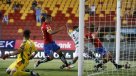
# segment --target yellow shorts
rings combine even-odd
[[[22,71],[28,66],[29,62],[30,61],[25,61],[24,65],[21,61],[22,60],[17,60],[13,62],[13,63],[7,68],[11,70],[15,69],[19,71]]]

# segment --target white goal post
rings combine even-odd
[[[121,18],[120,12],[121,14],[120,10],[121,12],[121,0],[117,0],[117,8],[116,12],[117,16],[116,23],[116,63],[119,63],[120,55],[120,40],[121,26],[121,20],[120,16]]]
[[[79,58],[78,63],[78,76],[83,76],[83,63],[84,59],[83,58],[84,44],[84,17],[85,11],[84,13],[85,8],[84,4],[85,6],[85,0],[79,0],[79,50],[80,48],[79,52],[80,50],[78,57]]]

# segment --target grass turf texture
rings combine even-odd
[[[33,66],[36,60],[31,60],[29,66],[28,65],[27,69],[34,70],[34,71],[39,73],[40,75],[41,76],[77,76],[77,72],[78,74],[77,69],[77,62],[75,65],[76,67],[73,68],[69,70],[65,69],[64,70],[60,70],[59,68],[62,64],[63,63],[59,60],[55,59],[55,60],[45,63],[42,64],[38,67],[34,69]],[[136,68],[125,69],[115,70],[114,66],[110,63],[108,63],[104,66],[108,66],[107,67],[104,71],[96,72],[93,70],[94,62],[89,60],[85,60],[84,69],[84,73],[83,73],[84,75],[82,76],[136,76]],[[15,59],[11,59],[3,60],[0,59],[0,76],[8,76],[5,71],[6,69]],[[130,63],[136,64],[136,62],[132,62]]]

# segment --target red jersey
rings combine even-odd
[[[51,30],[51,29],[50,25],[45,22],[43,22],[41,29],[41,30],[43,34],[44,43],[46,44],[52,42],[52,40],[53,42],[52,35],[47,32],[47,30]]]
[[[102,42],[98,39],[100,38],[94,37],[96,38],[93,38],[93,34],[92,33],[88,33],[84,36],[87,36],[85,37],[90,39],[90,43],[91,41],[92,43],[95,47],[96,48],[102,47]]]

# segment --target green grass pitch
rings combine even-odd
[[[76,62],[75,67],[69,70],[65,69],[64,70],[60,70],[59,68],[62,64],[62,62],[60,60],[56,59],[55,60],[45,63],[41,64],[39,67],[34,69],[33,66],[36,60],[31,60],[29,66],[28,65],[27,69],[34,70],[34,71],[39,73],[40,75],[41,76],[78,76],[77,68],[77,64]],[[136,76],[136,67],[128,69],[125,69],[115,70],[114,66],[110,63],[106,63],[108,64],[104,65],[108,67],[103,71],[97,72],[93,71],[94,62],[90,60],[85,60],[84,65],[84,69],[83,76]],[[15,59],[10,59],[4,60],[0,59],[0,76],[8,76],[5,71],[6,69]],[[136,62],[132,62],[130,63],[136,64]]]

